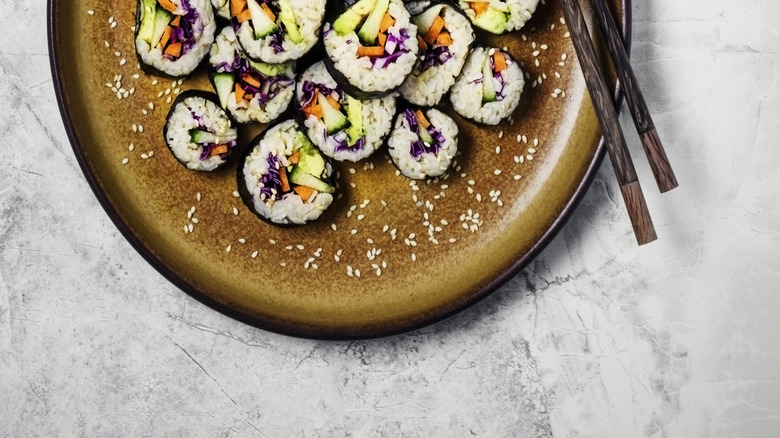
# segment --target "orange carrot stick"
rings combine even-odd
[[[210,150],[209,155],[211,156],[220,155],[228,152],[228,146],[224,144],[222,144],[214,147]]]
[[[290,185],[288,179],[286,168],[282,167],[279,169],[279,173],[281,184],[281,188],[283,192],[288,192],[290,189]]]
[[[242,23],[247,21],[251,19],[251,14],[248,9],[245,9],[235,16],[238,23]]]
[[[165,47],[170,39],[171,35],[172,35],[173,29],[171,26],[166,26],[161,38],[156,47],[161,49],[165,48]]]
[[[489,6],[489,2],[483,2],[479,1],[481,2],[473,2],[469,3],[471,9],[475,11],[476,15],[479,15],[487,10]]]
[[[331,105],[331,106],[337,109],[340,109],[341,106],[338,101],[329,95],[326,95],[327,102],[328,101]]]
[[[252,76],[248,74],[244,74],[241,78],[244,82],[251,86],[255,88],[261,88],[261,84],[259,80]]]
[[[387,35],[384,33],[380,33],[379,32],[378,37],[379,46],[384,47],[387,39]]]
[[[231,16],[238,16],[243,12],[241,11],[247,10],[247,0],[230,0],[230,8]]]
[[[431,26],[427,31],[423,39],[429,44],[435,44],[436,38],[441,32],[445,24],[444,20],[440,16],[436,16]]]
[[[494,66],[495,73],[496,72],[500,72],[506,69],[507,65],[505,57],[502,52],[498,51],[496,51],[493,56]]]
[[[272,21],[276,21],[276,19],[275,14],[274,14],[266,3],[261,3],[261,7],[266,14],[270,19]]]
[[[170,26],[176,27],[180,27],[181,17],[180,15],[176,15],[170,23]]]
[[[159,5],[170,12],[174,12],[177,10],[177,6],[169,0],[158,0]]]
[[[428,121],[422,111],[418,109],[418,110],[415,111],[415,114],[422,128],[427,128],[430,126],[430,122]]]
[[[304,186],[297,185],[293,189],[300,197],[304,202],[308,202],[309,197],[310,198],[314,191],[314,189]]]
[[[165,54],[174,58],[177,58],[181,56],[182,47],[182,43],[180,42],[175,42],[177,43],[172,43],[168,45],[166,49],[164,50],[164,54]]]
[[[296,152],[292,154],[289,158],[289,162],[293,164],[297,164],[300,160],[300,156],[301,156],[300,152],[297,152],[296,150]]]
[[[384,53],[384,47],[380,46],[367,46],[359,45],[357,52],[357,56],[360,57],[366,56],[371,57],[381,57]]]
[[[417,36],[419,49],[421,51],[427,50],[428,46],[426,42],[424,41],[420,35]]]
[[[245,92],[238,82],[235,85],[235,100],[238,105],[243,99],[245,94]]]
[[[380,31],[381,33],[385,33],[395,22],[394,18],[387,13],[385,13],[385,14],[380,25]]]
[[[444,31],[437,36],[435,44],[442,46],[447,46],[452,45],[453,41],[450,34],[448,32]]]

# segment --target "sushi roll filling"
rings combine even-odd
[[[327,141],[327,137],[333,133],[332,139],[337,143],[334,150],[337,152],[362,150],[367,143],[362,125],[362,102],[347,95],[342,91],[336,88],[331,88],[324,84],[308,81],[304,81],[302,85],[302,95],[301,104],[303,115],[307,118],[312,115],[322,119],[327,128],[323,133],[323,141]],[[341,110],[346,105],[346,116]]]
[[[419,30],[425,34],[417,36],[419,47],[421,54],[419,68],[420,73],[424,72],[432,67],[441,66],[454,57],[448,47],[454,42],[444,19],[444,7],[437,7],[425,12],[419,18]]]
[[[163,57],[169,60],[176,60],[191,50],[196,44],[196,36],[195,27],[200,16],[197,10],[191,6],[188,0],[181,0],[179,7],[169,0],[142,0],[141,10],[142,17],[138,37],[148,43],[150,47],[161,50]]]
[[[222,62],[215,69],[218,74],[225,73],[230,73],[235,84],[232,90],[226,90],[228,94],[235,90],[235,101],[239,105],[257,98],[261,105],[273,100],[276,96],[294,83],[293,79],[285,75],[285,70],[282,66],[251,61],[241,55],[237,55],[232,63]],[[219,99],[223,99],[222,92]]]
[[[410,154],[414,159],[419,160],[423,154],[429,153],[438,156],[445,139],[444,135],[428,121],[422,111],[418,110],[406,109],[404,112],[404,118],[408,125],[410,131],[416,133],[418,139],[410,144]]]
[[[284,52],[283,43],[286,37],[295,44],[301,43],[303,39],[293,10],[288,0],[269,1],[245,0],[230,0],[230,11],[236,32],[244,22],[249,22],[256,40],[268,38],[275,53]]]

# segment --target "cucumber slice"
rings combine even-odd
[[[483,65],[482,73],[483,77],[483,93],[482,102],[493,102],[497,100],[496,92],[494,83],[493,78],[493,72],[490,66],[490,55],[486,51],[486,56]]]
[[[140,0],[140,10],[141,16],[140,25],[137,36],[140,39],[150,44],[150,46],[154,33],[155,26],[156,4],[157,4],[156,0]]]
[[[328,134],[331,134],[340,130],[347,126],[349,122],[346,116],[342,113],[337,108],[333,107],[323,94],[319,93],[318,96],[318,103],[322,109],[323,114],[323,118]]]
[[[279,14],[279,19],[285,26],[286,33],[290,40],[297,44],[302,42],[303,38],[296,23],[296,19],[291,6],[288,0],[279,0],[280,11]]]
[[[290,173],[288,177],[291,183],[311,188],[320,192],[329,193],[334,193],[335,189],[333,186],[307,172],[299,166],[295,166]]]
[[[300,154],[300,159],[297,166],[304,170],[308,173],[318,178],[325,174],[326,164],[324,159],[319,152],[304,133],[298,131],[296,134],[296,140],[301,146],[298,151]]]
[[[333,29],[341,35],[345,35],[357,29],[364,17],[370,14],[378,0],[359,0],[354,4],[335,20],[333,24]]]
[[[257,2],[256,0],[247,0],[247,4],[251,19],[251,23],[254,29],[255,37],[257,40],[265,37],[276,31],[278,29],[278,25],[269,17]]]
[[[428,131],[427,128],[420,126],[419,129],[419,135],[421,140],[428,145],[433,145],[435,141]]]
[[[158,6],[154,15],[154,28],[153,35],[150,41],[151,48],[155,48],[160,41],[165,30],[171,21],[173,17],[172,13]]]
[[[350,125],[347,131],[350,146],[354,144],[363,136],[363,125],[362,102],[347,95],[347,118],[350,123]]]
[[[223,108],[227,108],[230,95],[233,91],[235,84],[235,79],[233,73],[214,73],[213,77],[213,81],[215,89],[219,98],[220,104]]]
[[[380,29],[383,18],[389,7],[389,0],[378,0],[375,6],[371,11],[367,18],[358,32],[358,36],[363,43],[367,45],[374,45]]]
[[[210,132],[197,129],[190,130],[191,139],[193,143],[202,144],[212,143],[217,144],[221,144],[230,141],[230,139],[226,137],[221,137],[215,134]]]

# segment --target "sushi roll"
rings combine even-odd
[[[517,62],[505,51],[500,49],[487,47],[477,47],[472,50],[460,75],[451,89],[450,99],[456,112],[462,116],[471,120],[488,125],[495,125],[512,114],[519,104],[524,84],[523,74]]]
[[[212,7],[215,15],[221,19],[226,20],[230,20],[230,0],[211,0]]]
[[[277,225],[301,225],[315,220],[331,205],[335,191],[335,185],[332,179],[333,169],[309,140],[296,121],[289,119],[272,126],[253,140],[243,160],[238,166],[237,177],[239,192],[245,204],[262,219]]]
[[[421,106],[437,105],[443,96],[451,87],[460,73],[474,39],[474,34],[469,20],[452,6],[440,3],[431,6],[418,15],[411,17],[418,30],[418,40],[420,48],[420,54],[412,72],[400,87],[400,94],[410,103]]]
[[[326,54],[325,61],[329,71],[343,89],[352,96],[360,98],[382,97],[397,89],[411,72],[417,58],[418,49],[417,36],[417,28],[411,23],[409,14],[401,0],[358,0],[332,22],[324,24],[323,39]]]
[[[298,59],[307,53],[318,41],[325,12],[326,0],[229,0],[231,17],[236,27],[237,38],[247,56],[256,61],[276,64]]]
[[[174,77],[181,77],[189,74],[201,63],[214,39],[216,25],[210,0],[138,0],[135,31],[135,48],[139,61],[147,71]]]
[[[295,80],[294,61],[281,64],[268,64],[249,60],[241,52],[232,27],[228,26],[223,29],[212,46],[209,57],[210,69],[210,77],[218,96],[221,107],[227,110],[234,120],[240,123],[256,122],[268,123],[280,116],[288,107],[294,94],[294,84]]]
[[[357,161],[369,156],[382,145],[383,139],[390,131],[392,118],[396,110],[396,94],[374,99],[358,100],[344,92],[328,72],[322,61],[318,62],[300,74],[296,87],[296,107],[308,136],[325,155],[339,161]]]
[[[237,131],[232,125],[231,121],[225,111],[219,107],[215,94],[197,90],[190,90],[180,94],[174,102],[169,112],[163,131],[166,144],[178,161],[191,170],[202,171],[211,171],[223,165],[230,157],[237,144]]]
[[[459,0],[458,5],[475,26],[494,34],[502,34],[511,31],[521,29],[529,19],[530,20],[537,7],[539,0],[501,0],[483,1]]]
[[[448,170],[457,152],[458,138],[458,127],[453,119],[435,108],[430,108],[426,110],[408,108],[398,114],[394,128],[388,139],[388,151],[394,164],[404,176],[414,179],[422,179],[441,176]]]

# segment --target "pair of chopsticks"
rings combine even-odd
[[[612,165],[616,174],[638,244],[642,245],[654,241],[657,237],[619,122],[616,110],[605,80],[601,72],[582,11],[577,0],[561,0],[563,10],[591,97],[594,103]],[[662,193],[677,187],[678,183],[662,145],[630,64],[621,36],[605,0],[592,0],[595,13],[605,39],[620,81],[624,88],[627,102],[659,189]]]

